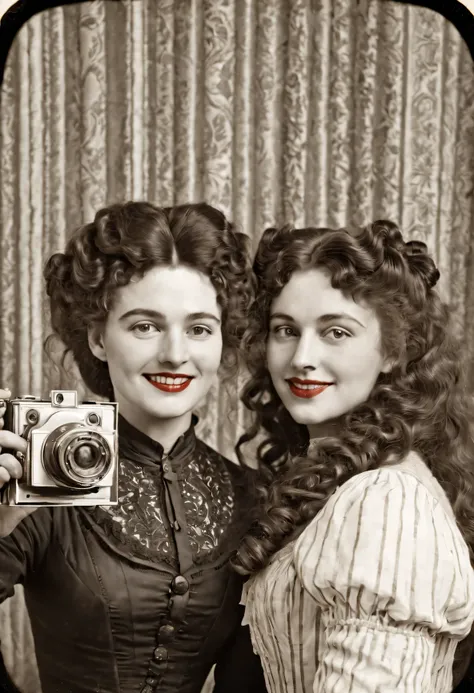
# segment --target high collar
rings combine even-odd
[[[140,463],[154,463],[161,462],[164,456],[164,448],[159,442],[154,440],[144,433],[140,431],[127,421],[123,416],[119,414],[118,421],[119,447],[121,455],[123,455],[127,458]],[[177,465],[191,454],[195,447],[196,441],[195,427],[198,421],[198,417],[193,414],[190,426],[176,441],[172,448],[166,457],[173,462],[173,466]]]

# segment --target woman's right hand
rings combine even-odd
[[[0,489],[12,480],[21,478],[24,471],[20,462],[12,453],[3,453],[2,450],[7,449],[24,454],[27,448],[27,441],[17,434],[10,431],[0,430]],[[8,536],[22,519],[33,512],[36,507],[0,505],[0,537]],[[3,429],[6,406],[6,402],[11,396],[10,390],[0,389],[0,429]]]
[[[0,430],[0,489],[12,479],[17,479],[21,478],[23,471],[22,465],[16,457],[10,453],[3,453],[3,449],[7,449],[25,454],[27,447],[27,441],[20,436],[10,431]],[[7,401],[11,396],[10,390],[0,389],[0,429],[3,429],[4,423],[4,417],[6,409]]]

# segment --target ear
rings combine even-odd
[[[102,326],[95,324],[88,327],[88,341],[89,347],[94,356],[103,362],[107,362],[106,350],[103,341],[103,333]]]
[[[382,367],[380,372],[386,374],[391,372],[395,364],[395,360],[393,359],[385,359],[382,364]]]

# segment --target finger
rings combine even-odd
[[[7,388],[0,388],[0,399],[8,400],[11,399],[11,391]]]
[[[9,472],[10,477],[15,478],[21,478],[23,474],[23,469],[21,463],[11,454],[6,453],[4,454],[0,454],[0,469],[4,468]]]
[[[5,484],[9,482],[11,477],[7,469],[3,467],[0,467],[0,488],[2,488]]]
[[[17,434],[10,431],[4,430],[0,430],[0,448],[7,448],[24,453],[26,452],[27,446],[27,441],[23,438]]]

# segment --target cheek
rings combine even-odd
[[[222,338],[217,338],[200,343],[194,347],[194,351],[196,363],[198,364],[202,373],[211,376],[215,375],[217,373],[221,363],[223,347]]]
[[[121,349],[121,345],[112,339],[106,340],[104,339],[105,356],[110,370],[114,370],[121,369],[130,360],[131,352],[130,350],[125,350]]]
[[[366,383],[372,387],[382,368],[382,358],[379,351],[371,345],[366,345],[342,356],[335,365],[334,370],[338,372],[341,379],[362,384]]]
[[[291,360],[293,352],[290,345],[285,346],[269,342],[267,346],[266,359],[267,357],[267,365],[270,375],[279,375],[282,370],[286,368]]]
[[[144,339],[133,338],[125,340],[117,340],[107,351],[109,370],[112,376],[115,374],[118,377],[122,376],[134,378],[142,373],[149,365],[154,363],[156,359],[156,354],[159,353],[159,343],[156,338]]]

